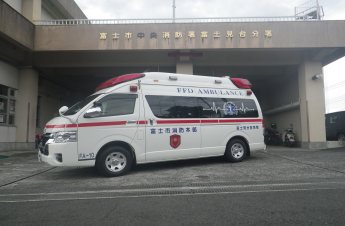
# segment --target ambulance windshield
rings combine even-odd
[[[80,101],[75,104],[70,108],[63,114],[65,116],[72,115],[76,114],[79,110],[86,106],[86,105],[92,101],[101,94],[95,94],[97,95],[92,95],[87,97],[83,100]]]

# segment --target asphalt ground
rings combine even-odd
[[[257,152],[241,163],[226,163],[223,158],[210,158],[150,164],[137,166],[127,175],[115,178],[105,178],[97,174],[94,168],[63,168],[53,167],[37,162],[36,151],[0,152],[0,155],[8,157],[0,159],[0,225],[345,225],[345,148],[322,150],[311,150],[271,147],[266,151]]]

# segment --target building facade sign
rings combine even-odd
[[[160,38],[164,40],[168,40],[173,39],[177,40],[185,38],[192,40],[192,39],[201,38],[201,40],[208,39],[218,39],[224,37],[227,39],[231,39],[238,38],[242,39],[249,38],[257,38],[261,37],[266,38],[272,38],[273,36],[272,30],[268,29],[260,32],[257,30],[249,30],[251,31],[241,30],[236,34],[233,30],[228,30],[223,33],[219,31],[212,31],[214,32],[206,31],[197,32],[195,31],[190,31],[184,32],[178,31],[172,32],[168,31],[164,31],[160,34],[156,32],[145,33],[143,32],[136,32],[138,33],[129,32],[119,33],[115,31],[113,33],[101,32],[99,34],[99,40],[105,40],[110,39],[115,40],[119,40],[121,36],[128,40],[135,38],[142,39],[148,37],[151,39],[156,39]]]
[[[103,50],[107,49],[112,50],[150,50],[169,49],[174,50],[189,49],[270,49],[299,48],[324,48],[344,45],[343,33],[345,33],[344,28],[345,21],[337,21],[331,22],[332,26],[329,26],[327,21],[309,22],[281,22],[276,22],[213,23],[153,24],[92,24],[85,26],[37,26],[35,29],[35,38],[34,49],[38,51],[66,50]],[[330,42],[329,35],[334,33],[338,34],[332,36],[332,42]]]

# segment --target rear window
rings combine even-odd
[[[186,97],[176,96],[169,96],[147,95],[146,98],[151,109],[154,115],[159,118],[250,118],[254,118],[259,116],[257,107],[255,101],[251,99],[219,98]]]

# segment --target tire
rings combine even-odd
[[[345,140],[345,134],[341,133],[339,133],[337,137],[337,140],[340,142],[344,142]]]
[[[114,147],[109,147],[105,149],[102,151],[97,159],[96,166],[98,172],[102,175],[109,177],[113,177],[120,176],[125,174],[131,169],[133,162],[133,158],[130,152],[124,148],[119,146],[112,146]]]
[[[248,152],[248,149],[245,143],[240,139],[234,138],[236,139],[232,139],[228,144],[225,153],[225,157],[227,161],[232,162],[241,162],[246,156]]]

